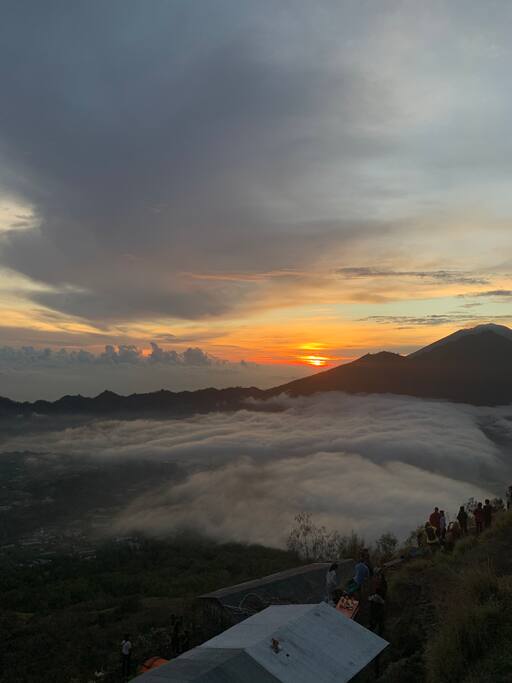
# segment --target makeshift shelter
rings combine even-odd
[[[168,663],[135,679],[139,683],[267,683],[346,683],[374,659],[389,643],[325,603],[315,605],[274,605],[260,612]]]

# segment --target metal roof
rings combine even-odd
[[[349,681],[387,646],[387,642],[372,632],[346,617],[325,603],[314,605],[279,605],[271,606],[167,664],[136,679],[142,683],[238,683],[242,681],[249,683],[342,683]],[[272,647],[272,640],[277,641],[277,649]]]
[[[229,683],[242,681],[246,683],[279,683],[279,680],[241,649],[232,650],[210,649],[201,646],[195,648],[166,664],[136,678],[141,683]]]
[[[310,564],[283,571],[201,595],[201,599],[214,600],[227,607],[239,607],[246,597],[250,595],[256,595],[265,603],[269,604],[283,602],[305,604],[316,604],[325,598],[325,578],[327,569],[331,566],[331,562]],[[351,559],[337,560],[338,568],[337,572],[340,583],[352,578],[355,562]]]

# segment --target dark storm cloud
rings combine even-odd
[[[328,59],[307,57],[287,12],[277,13],[273,24],[270,4],[255,11],[248,5],[220,1],[214,6],[162,2],[142,3],[112,1],[108,3],[7,3],[0,31],[0,76],[4,93],[0,123],[1,185],[33,206],[40,226],[37,230],[9,231],[3,237],[2,261],[11,268],[58,289],[31,295],[39,304],[97,321],[165,314],[189,319],[222,314],[243,303],[253,286],[246,283],[191,285],[180,273],[214,269],[268,269],[302,265],[342,236],[355,238],[364,228],[349,221],[325,225],[317,216],[304,224],[304,212],[314,214],[318,206],[290,210],[282,197],[299,196],[312,166],[342,156],[344,165],[380,153],[389,143],[364,127],[388,114],[380,86],[352,67],[330,66]],[[289,39],[280,49],[274,40],[280,33]]]

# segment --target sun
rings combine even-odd
[[[330,359],[328,357],[312,355],[302,356],[301,358],[306,364],[317,367],[323,367],[327,365]]]

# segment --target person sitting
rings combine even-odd
[[[450,522],[447,529],[444,542],[444,547],[446,551],[452,551],[456,542],[460,537],[460,527],[457,521],[453,522]]]
[[[455,522],[450,523],[449,528],[451,525],[451,530],[454,538],[454,542],[460,539],[462,535],[461,528],[459,523],[458,520],[453,521]]]
[[[426,522],[425,527],[425,532],[427,541],[427,545],[431,550],[433,552],[439,548],[440,541],[438,535],[437,530],[430,522]]]

